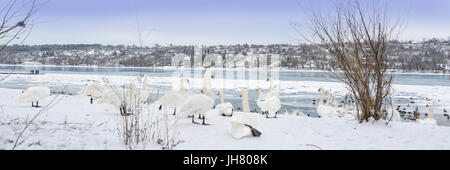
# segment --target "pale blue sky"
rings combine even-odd
[[[151,45],[155,43],[164,44],[203,44],[207,45],[249,43],[258,44],[297,43],[292,37],[299,37],[289,23],[296,22],[304,22],[305,11],[314,3],[325,10],[332,0],[320,0],[314,2],[310,0],[52,0],[39,11],[35,18],[36,24],[32,33],[25,43],[30,44],[61,44],[84,43],[119,44],[138,44],[137,35],[137,21],[136,16],[138,16],[143,31],[151,32],[145,40],[145,45]],[[432,37],[448,38],[450,34],[450,0],[393,0],[390,4],[393,12],[407,17],[408,25],[402,35],[402,39],[408,39],[419,40]]]

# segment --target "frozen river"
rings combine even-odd
[[[345,94],[345,87],[326,73],[322,72],[300,71],[234,70],[214,70],[216,81],[222,79],[220,89],[218,85],[216,90],[221,89],[225,92],[225,100],[232,102],[235,108],[240,108],[239,88],[249,86],[267,89],[268,83],[264,82],[269,77],[273,77],[276,84],[280,83],[282,88],[281,100],[283,105],[281,110],[282,114],[286,111],[291,112],[297,109],[316,117],[316,105],[313,104],[313,100],[318,100],[320,95],[317,91],[318,88],[323,87],[333,91],[337,100],[342,101]],[[0,66],[0,72],[28,72],[31,70],[38,70],[46,75],[41,77],[41,75],[36,76],[12,75],[0,83],[0,88],[5,88],[22,89],[32,84],[38,83],[49,86],[55,91],[64,87],[68,87],[68,93],[75,93],[91,80],[102,81],[91,77],[107,77],[111,76],[130,77],[136,77],[141,74],[145,73],[159,83],[149,83],[150,91],[153,94],[151,100],[155,100],[164,93],[173,89],[173,82],[168,81],[170,77],[178,77],[181,75],[199,80],[202,76],[204,70],[196,69],[187,69],[182,71],[173,69],[131,68],[99,67],[74,67],[52,66]],[[420,88],[429,88],[433,87],[446,88],[450,88],[450,75],[438,74],[394,74],[394,87],[399,89],[396,95],[396,103],[407,111],[411,111],[418,105],[420,112],[427,112],[425,105],[433,105],[435,108],[435,117],[440,125],[450,125],[450,122],[443,115],[443,109],[450,103],[437,97],[433,98],[431,103],[425,99],[430,97]],[[250,88],[249,93],[249,102],[251,110],[258,110],[256,103],[257,93],[255,88]],[[193,86],[188,90],[193,93],[200,86]],[[414,98],[414,104],[411,104],[410,96]],[[403,87],[417,87],[413,89],[401,88]],[[258,85],[252,84],[259,81]],[[218,103],[220,98],[216,98]],[[404,115],[408,117],[413,115]],[[72,79],[75,75],[77,78]]]

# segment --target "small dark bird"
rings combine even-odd
[[[18,22],[16,25],[19,27],[23,27],[24,28],[25,27],[25,23],[22,21]]]

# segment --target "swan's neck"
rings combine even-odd
[[[211,90],[207,89],[205,91],[204,89],[204,94],[208,96],[213,99],[214,99],[213,92],[212,94]]]
[[[394,94],[391,94],[391,103],[392,107],[391,105],[392,109],[395,105],[395,99]]]
[[[269,81],[270,83],[269,88],[269,92],[267,93],[271,93],[272,91],[273,85],[273,81],[271,78]]]
[[[247,95],[243,95],[242,102],[243,113],[244,112],[250,112],[248,100],[248,96]]]
[[[324,96],[324,91],[321,91],[321,96],[319,102],[319,104],[323,104]]]
[[[221,104],[224,104],[224,96],[223,92],[220,92],[220,98]]]
[[[261,100],[261,90],[258,90],[258,96],[257,100]]]
[[[429,118],[433,118],[434,109],[431,105],[429,111],[430,112],[429,117]]]
[[[210,71],[206,71],[203,79],[203,87],[205,90],[210,89],[211,89],[211,73]]]
[[[181,79],[179,87],[179,92],[184,93],[185,91],[184,83],[184,79]]]
[[[329,105],[331,100],[331,93],[330,92],[326,92],[328,93],[328,98],[326,104]]]

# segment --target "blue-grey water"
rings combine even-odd
[[[15,72],[28,72],[31,70],[40,70],[41,73],[47,73],[70,74],[124,75],[131,76],[136,76],[144,73],[151,77],[171,77],[175,70],[156,68],[131,68],[109,67],[75,67],[53,66],[0,66],[0,67],[0,72],[11,72],[12,69]],[[332,82],[338,82],[326,73],[322,72],[277,71],[237,70],[228,70],[223,72],[223,74],[234,74],[233,78],[242,79],[247,79],[255,74],[257,79],[262,79],[258,76],[270,77],[272,73],[277,73],[279,81],[309,81]],[[283,104],[281,110],[282,114],[286,111],[291,112],[297,109],[302,111],[306,114],[313,116],[317,116],[316,109],[317,105],[312,102],[319,99],[319,93],[293,92],[295,93],[282,93],[281,100]],[[450,86],[450,75],[440,74],[393,74],[394,78],[393,80],[394,84],[411,85],[431,85]],[[239,91],[235,90],[224,90],[226,100],[233,104],[236,110],[241,109],[241,104]],[[155,100],[165,92],[169,91],[172,88],[168,86],[150,86],[152,95],[151,100]],[[259,108],[256,105],[257,92],[254,90],[249,90],[249,102],[251,110],[255,110],[259,112]],[[410,104],[409,98],[407,99],[397,99],[396,103],[408,111],[412,111],[416,107]],[[422,112],[427,112],[425,105],[425,98],[418,96],[411,96],[415,98],[416,103],[422,103],[418,109]],[[446,125],[450,125],[450,122],[440,114],[434,114],[439,124]],[[0,87],[23,89],[25,87],[8,84],[0,83]],[[193,75],[202,75],[203,70],[193,70],[183,71]],[[70,93],[74,93],[83,87],[75,86],[68,90]],[[336,100],[343,100],[342,96],[338,96]],[[57,89],[63,87],[52,87],[52,89]],[[412,117],[407,114],[403,117]],[[218,96],[216,103],[220,102]],[[435,106],[439,108],[444,106]],[[437,110],[438,113],[443,111]],[[404,96],[409,94],[401,94]]]

